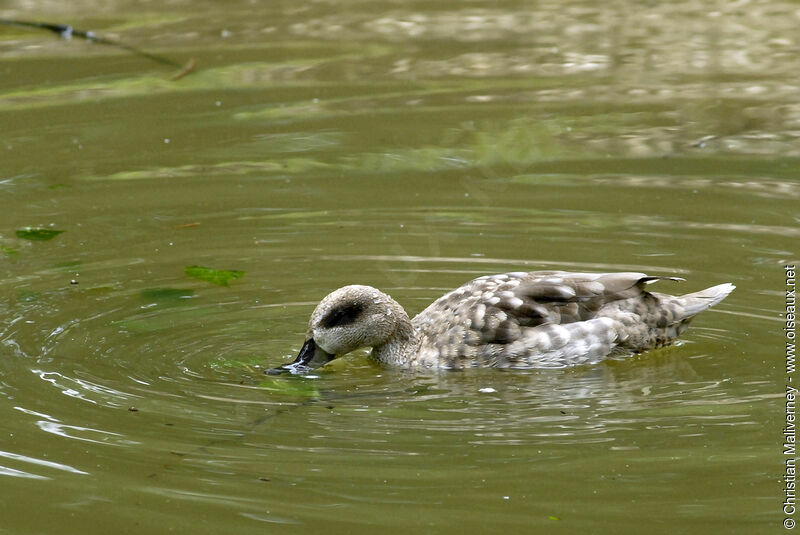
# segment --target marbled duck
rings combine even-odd
[[[488,275],[471,281],[441,297],[411,320],[400,304],[386,294],[372,287],[359,285],[346,286],[331,293],[322,300],[311,315],[305,342],[296,360],[266,373],[304,373],[359,348],[372,347],[372,357],[383,363],[409,368],[417,367],[454,369],[478,366],[513,368],[551,368],[596,363],[611,355],[638,352],[670,344],[686,329],[694,316],[724,299],[736,287],[729,282],[680,297],[645,291],[647,284],[664,279],[680,281],[677,277],[648,276],[642,273],[575,273],[560,271],[535,271]]]

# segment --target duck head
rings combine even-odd
[[[350,285],[339,289],[331,293],[322,300],[311,315],[306,336],[306,340],[297,357],[292,363],[267,370],[268,375],[284,373],[301,374],[323,365],[336,358],[363,347],[379,347],[387,343],[397,329],[398,325],[409,322],[408,317],[402,307],[386,294],[370,286]]]

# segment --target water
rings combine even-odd
[[[634,2],[469,3],[437,6],[386,2],[270,3],[226,2],[9,3],[0,16],[68,23],[172,59],[198,62],[194,73],[171,82],[176,70],[110,47],[0,26],[0,481],[0,533],[209,532],[482,533],[487,531],[577,533],[775,533],[782,522],[783,334],[783,264],[797,262],[799,104],[796,5],[786,2],[642,5]],[[294,359],[315,303],[332,289],[350,283],[370,284],[390,293],[413,314],[456,285],[488,272],[554,268],[581,270],[634,270],[687,278],[685,283],[660,282],[660,290],[679,294],[730,281],[739,287],[724,303],[699,317],[678,346],[588,368],[541,371],[473,370],[461,373],[413,373],[379,367],[358,353],[305,378],[268,378],[261,371]],[[247,272],[224,287],[192,278],[184,270],[193,265]],[[15,234],[27,226],[65,231],[49,241],[28,241]]]

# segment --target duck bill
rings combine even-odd
[[[265,373],[272,375],[276,375],[285,373],[298,374],[306,373],[327,363],[335,358],[335,356],[326,352],[317,345],[313,338],[309,338],[304,344],[295,360],[291,363],[279,367],[266,370]]]

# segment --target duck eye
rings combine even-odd
[[[364,306],[357,303],[349,303],[344,305],[338,306],[331,310],[320,322],[321,326],[325,328],[330,328],[349,324],[354,322],[364,310]]]

